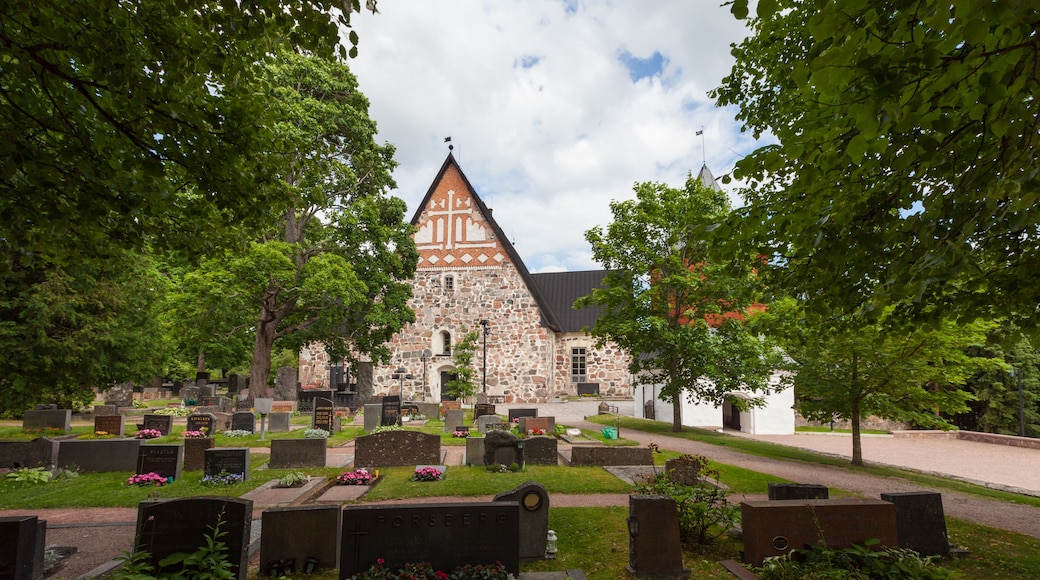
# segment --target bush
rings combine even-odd
[[[7,479],[11,480],[18,483],[33,485],[49,482],[52,478],[52,473],[46,468],[40,466],[35,468],[19,468],[6,474]]]
[[[724,490],[720,489],[718,470],[702,470],[705,477],[705,483],[694,485],[685,485],[675,482],[666,474],[658,474],[647,482],[635,485],[638,493],[669,496],[676,501],[681,539],[684,543],[706,545],[714,543],[717,539],[735,526],[739,517],[739,507],[729,503]],[[707,465],[707,459],[702,457],[693,458],[703,465]]]
[[[330,432],[326,430],[319,428],[309,428],[304,431],[304,437],[309,439],[313,439],[322,438],[326,439],[330,437]]]

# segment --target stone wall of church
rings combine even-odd
[[[586,378],[582,382],[599,383],[601,396],[622,397],[632,397],[631,377],[628,367],[631,360],[629,355],[612,343],[608,343],[601,348],[596,347],[594,338],[583,333],[568,333],[559,337],[555,356],[556,374],[561,378],[557,385],[558,395],[576,395],[576,383],[571,377],[573,348],[584,348],[586,353]]]

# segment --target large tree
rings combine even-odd
[[[862,466],[861,420],[870,416],[905,421],[921,427],[948,428],[952,425],[941,414],[964,412],[973,396],[959,387],[980,371],[996,371],[1007,367],[1001,359],[978,355],[970,349],[986,344],[986,334],[996,325],[978,320],[964,324],[945,317],[930,325],[907,325],[896,308],[888,306],[876,322],[868,323],[858,317],[822,318],[804,310],[803,305],[789,298],[775,303],[765,318],[775,318],[771,330],[780,336],[785,351],[794,362],[797,409],[806,418],[820,421],[849,420],[852,431],[852,464]]]
[[[636,199],[610,203],[614,221],[605,229],[599,226],[586,232],[596,261],[609,271],[601,286],[577,304],[603,306],[603,312],[590,332],[602,342],[612,341],[633,355],[630,369],[639,384],[662,384],[661,397],[673,404],[673,430],[682,431],[682,401],[722,403],[733,391],[757,391],[766,388],[772,372],[780,367],[779,354],[748,326],[749,309],[760,295],[754,270],[758,262],[756,255],[713,255],[708,229],[729,212],[726,194],[704,185],[691,175],[681,190],[659,183],[642,183],[635,186]]]
[[[281,210],[245,249],[206,261],[195,276],[209,296],[193,299],[196,304],[218,304],[226,333],[246,325],[252,333],[250,389],[261,393],[266,387],[274,344],[295,350],[310,342],[321,341],[334,359],[365,353],[378,361],[389,355],[384,344],[406,323],[415,319],[406,302],[411,296],[409,281],[418,262],[410,225],[404,220],[405,203],[386,194],[392,186],[393,146],[375,143],[376,125],[368,116],[368,103],[347,66],[337,61],[283,51],[267,69],[282,121],[274,127],[272,146],[281,188],[288,194],[289,206]],[[195,315],[207,317],[209,309],[198,309]],[[216,285],[205,281],[223,280]]]
[[[737,117],[754,136],[772,135],[778,143],[763,147],[738,162],[733,176],[746,181],[744,219],[730,232],[771,256],[784,268],[776,273],[816,311],[865,312],[877,316],[886,304],[902,304],[906,313],[921,315],[951,314],[967,319],[992,313],[1035,322],[1040,318],[1040,212],[1040,183],[1035,150],[1040,131],[1040,4],[1026,0],[845,0],[761,0],[755,16],[748,18],[748,0],[735,0],[731,8],[738,18],[747,18],[751,35],[732,50],[736,60],[731,73],[714,92],[720,105],[739,105]]]
[[[1031,437],[1040,437],[1040,357],[1029,339],[1019,336],[1017,329],[1009,329],[1005,327],[990,338],[1002,338],[1010,344],[995,343],[974,347],[969,351],[975,355],[1003,359],[1011,368],[1010,373],[1004,369],[988,369],[973,376],[962,387],[975,397],[968,403],[969,410],[950,417],[951,421],[962,429],[1010,435],[1024,434]]]

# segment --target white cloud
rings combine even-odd
[[[716,108],[706,92],[719,85],[731,67],[730,45],[745,35],[743,24],[714,2],[679,0],[649,2],[520,0],[487,2],[472,0],[388,0],[379,3],[380,15],[355,15],[354,26],[360,36],[359,56],[350,63],[370,104],[382,139],[397,146],[396,194],[407,202],[411,212],[426,193],[448,150],[442,138],[452,135],[455,155],[479,195],[495,209],[495,217],[532,271],[597,269],[583,232],[610,221],[609,201],[630,198],[634,182],[661,181],[678,186],[705,161],[717,177],[729,171],[736,159],[756,146],[733,119],[733,111]],[[659,52],[661,73],[633,83],[623,55],[636,59],[651,59]],[[705,128],[704,150],[695,132]]]

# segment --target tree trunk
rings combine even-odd
[[[261,314],[260,321],[255,334],[253,356],[250,371],[249,391],[252,397],[269,397],[269,390],[267,384],[271,366],[271,356],[275,335],[276,321],[268,320],[271,316],[265,309]]]
[[[674,359],[669,362],[669,380],[671,381],[673,394],[672,400],[673,414],[673,421],[672,432],[682,432],[682,389],[679,383],[677,365]]]
[[[850,419],[852,434],[852,442],[853,446],[852,453],[852,465],[862,467],[863,461],[861,440],[860,415],[860,402],[857,398],[853,403],[851,408]]]
[[[205,371],[205,352],[199,351],[197,358],[197,372],[201,373]]]

